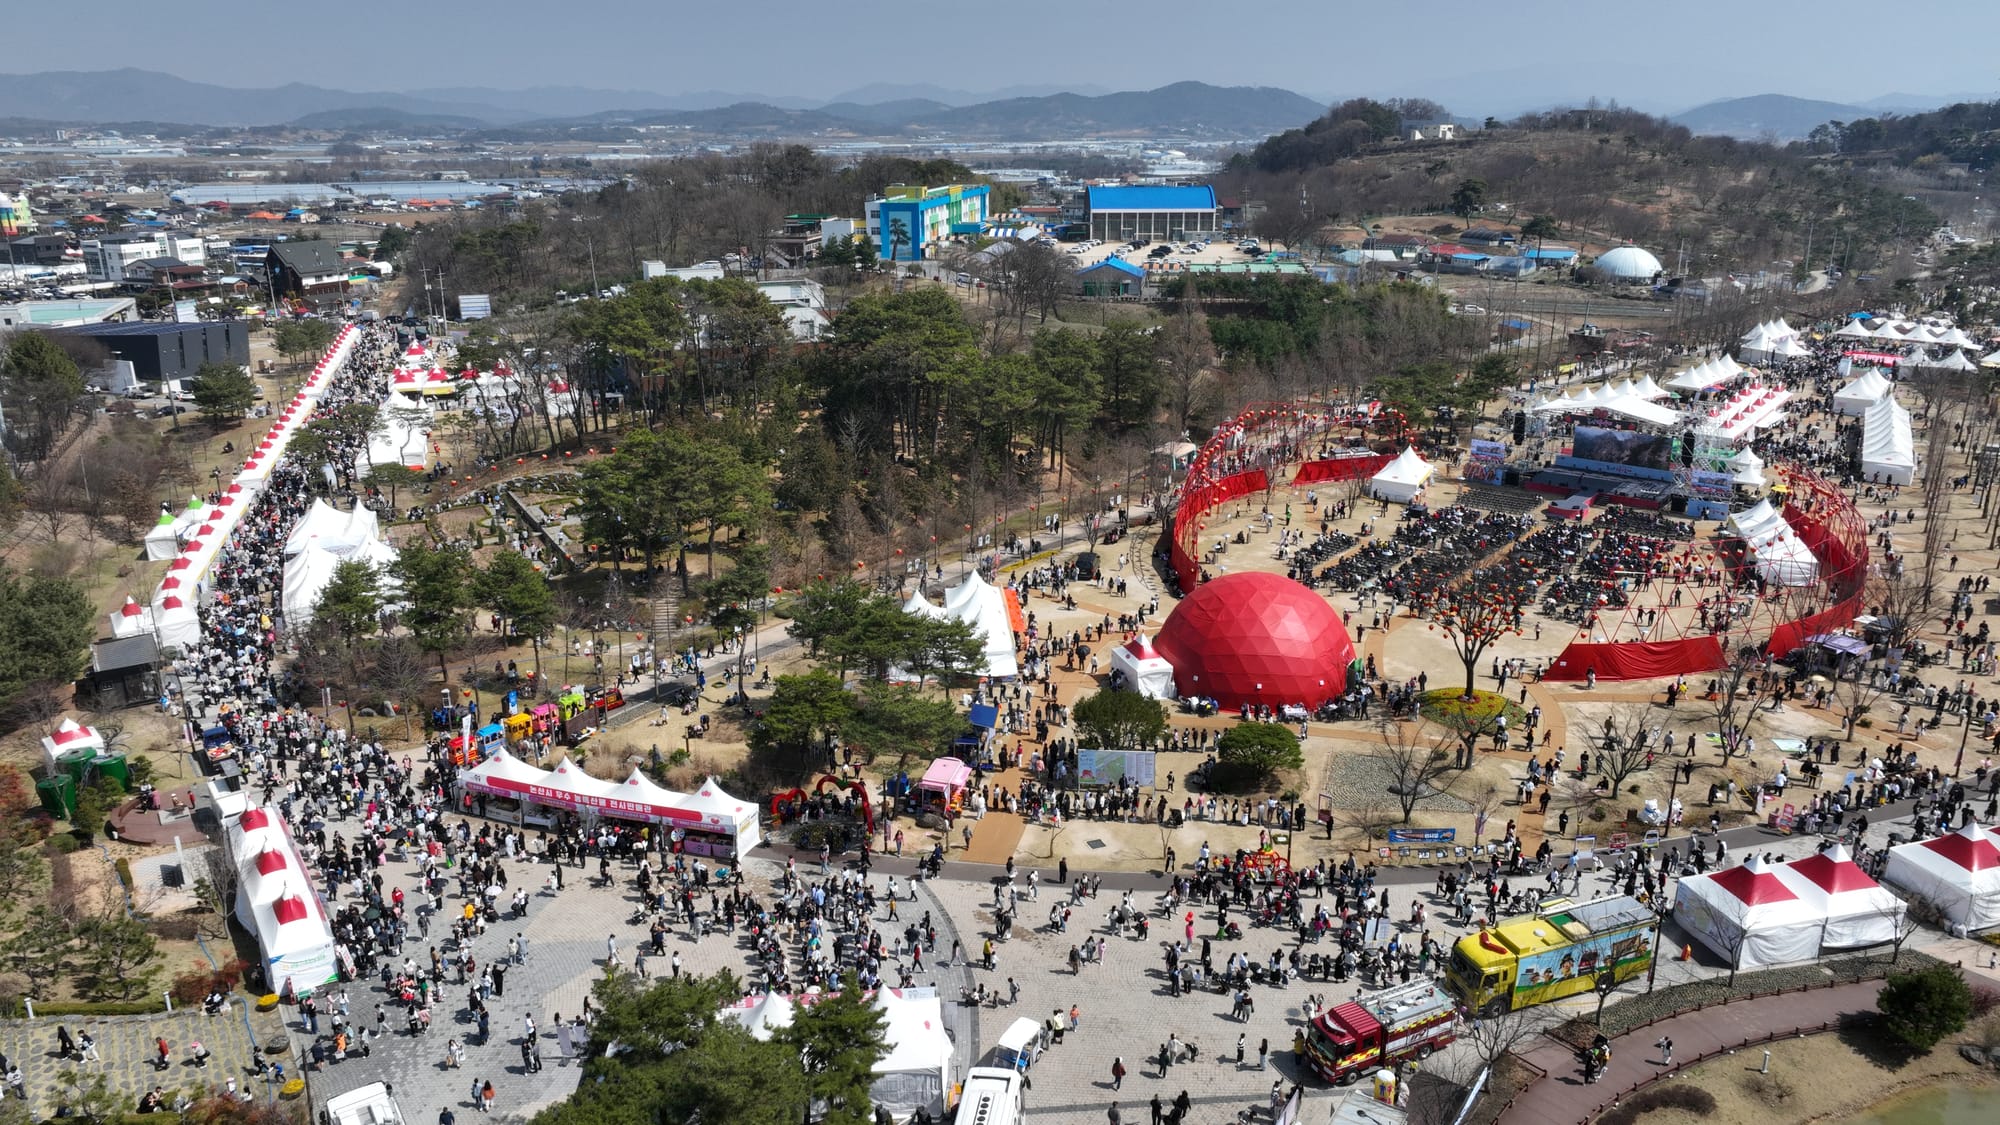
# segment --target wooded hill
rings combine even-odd
[[[1696,277],[1769,268],[1775,259],[1800,260],[1811,237],[1815,267],[1833,263],[1849,269],[1878,268],[1936,229],[1941,219],[1911,186],[1878,170],[1815,161],[1802,147],[1784,148],[1715,136],[1699,136],[1666,120],[1615,107],[1556,110],[1461,132],[1457,141],[1400,141],[1403,116],[1359,98],[1335,107],[1313,125],[1274,136],[1232,161],[1222,191],[1266,201],[1265,234],[1304,240],[1325,227],[1383,215],[1455,212],[1494,224],[1523,223],[1535,216],[1552,217],[1562,238],[1600,246],[1628,241],[1652,247],[1671,264],[1685,251],[1688,272]]]

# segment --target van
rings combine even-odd
[[[1001,1035],[996,1044],[987,1054],[984,1060],[985,1065],[1013,1073],[1027,1068],[1023,1060],[1032,1058],[1031,1049],[1041,1038],[1044,1029],[1040,1020],[1025,1017],[1014,1020]]]
[[[1025,1115],[1022,1077],[1015,1071],[981,1067],[970,1070],[963,1085],[955,1119],[958,1125],[1020,1125]]]

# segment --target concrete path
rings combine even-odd
[[[1644,1086],[1677,1073],[1678,1068],[1733,1049],[1754,1053],[1757,1043],[1773,1038],[1837,1029],[1843,1018],[1874,1010],[1882,981],[1864,981],[1805,991],[1757,997],[1679,1015],[1637,1029],[1612,1040],[1612,1061],[1596,1083],[1586,1085],[1574,1049],[1547,1036],[1519,1056],[1546,1074],[1515,1098],[1500,1116],[1500,1121],[1556,1125],[1593,1120],[1616,1100]],[[1664,1037],[1673,1040],[1673,1066],[1664,1065],[1658,1043]]]

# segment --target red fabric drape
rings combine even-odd
[[[1292,483],[1296,485],[1332,481],[1343,481],[1372,476],[1393,460],[1392,456],[1384,454],[1371,454],[1366,456],[1335,458],[1305,462],[1301,464]]]
[[[1593,668],[1599,681],[1646,679],[1719,670],[1727,665],[1719,637],[1710,635],[1663,642],[1593,643],[1572,643],[1565,648],[1544,676],[1545,681],[1580,682]]]
[[[1774,630],[1767,644],[1767,650],[1771,656],[1780,658],[1802,646],[1806,639],[1812,636],[1842,628],[1852,623],[1862,610],[1863,596],[1858,594],[1821,612],[1794,621],[1783,623]]]

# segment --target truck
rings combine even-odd
[[[1456,1038],[1460,1018],[1455,1000],[1432,979],[1392,987],[1327,1009],[1310,1020],[1305,1037],[1304,1061],[1322,1080],[1345,1087],[1367,1072],[1415,1059],[1424,1059]]]
[[[1550,900],[1531,913],[1507,918],[1455,943],[1447,965],[1446,986],[1467,1010],[1486,1017],[1622,983],[1649,968],[1658,919],[1651,907],[1631,896],[1613,896],[1580,903],[1567,899]]]
[[[381,1082],[375,1082],[333,1097],[326,1101],[318,1116],[319,1125],[405,1125],[405,1119],[389,1085]]]

